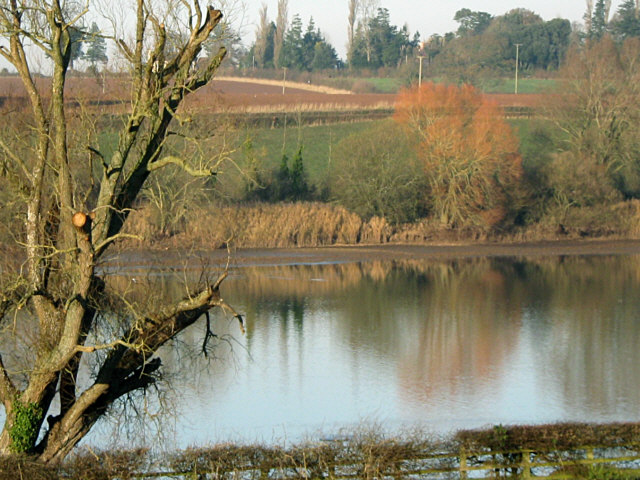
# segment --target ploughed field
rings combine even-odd
[[[198,112],[264,113],[269,112],[388,110],[392,109],[396,98],[396,94],[357,94],[309,84],[288,82],[283,85],[283,81],[224,77],[214,81],[186,99],[185,106]],[[110,77],[72,77],[67,80],[67,100],[71,106],[86,109],[99,109],[101,113],[116,114],[124,113],[131,98],[131,89],[127,78],[114,76]],[[0,77],[0,109],[18,109],[26,107],[28,103],[26,92],[19,77]],[[501,106],[508,108],[531,108],[541,104],[545,96],[538,94],[487,94]],[[36,78],[36,84],[45,90],[49,80],[45,78]]]

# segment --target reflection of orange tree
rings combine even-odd
[[[398,362],[399,389],[406,395],[425,403],[442,394],[455,394],[460,387],[473,389],[474,385],[486,384],[487,377],[497,368],[505,368],[509,358],[516,346],[520,327],[521,303],[525,290],[519,285],[506,282],[504,275],[492,262],[483,259],[473,262],[443,264],[435,268],[430,276],[431,282],[425,294],[429,299],[422,316],[415,328],[416,335],[406,343]],[[460,379],[466,379],[464,386]]]
[[[492,227],[505,218],[523,171],[516,138],[500,113],[497,105],[468,85],[460,87],[429,83],[400,93],[396,107],[395,119],[416,135],[419,153],[430,189],[426,197],[434,216],[447,226],[483,225]]]

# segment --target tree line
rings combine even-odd
[[[517,54],[520,67],[525,71],[558,70],[571,44],[601,38],[604,33],[610,34],[618,41],[640,36],[639,0],[625,0],[611,16],[611,0],[588,1],[583,25],[572,25],[568,19],[557,18],[547,21],[529,9],[517,8],[497,16],[467,8],[459,9],[453,18],[459,25],[457,30],[443,34],[434,34],[422,39],[420,32],[410,32],[407,25],[399,26],[391,24],[389,9],[380,7],[377,0],[349,0],[347,21],[348,41],[346,60],[339,58],[334,48],[311,17],[305,28],[302,17],[296,13],[289,23],[287,0],[279,0],[276,19],[270,21],[266,5],[261,7],[255,41],[238,58],[238,65],[248,68],[288,68],[306,71],[347,68],[354,69],[374,69],[399,67],[422,55],[431,66],[430,72],[434,74],[457,75],[462,83],[478,71],[504,72],[512,70]]]

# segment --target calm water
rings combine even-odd
[[[247,333],[242,336],[236,322],[217,313],[214,329],[219,336],[214,358],[198,355],[204,332],[204,322],[185,332],[179,344],[162,352],[168,371],[174,375],[174,389],[161,396],[173,415],[153,416],[158,407],[154,401],[144,405],[166,433],[163,438],[174,448],[224,441],[284,441],[329,435],[364,425],[391,430],[417,426],[436,433],[501,424],[571,421],[640,421],[640,258],[619,256],[539,259],[529,262],[505,259],[479,259],[449,263],[408,262],[251,268],[237,270],[222,286],[225,299],[246,315]],[[91,442],[112,428],[103,425]]]

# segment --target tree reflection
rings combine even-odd
[[[249,431],[254,424],[294,422],[312,426],[315,418],[357,421],[363,416],[376,415],[422,422],[444,413],[463,416],[467,422],[482,418],[494,423],[510,423],[564,420],[640,420],[640,349],[640,323],[636,322],[640,305],[640,258],[611,256],[522,259],[510,258],[479,258],[448,262],[428,261],[403,261],[236,269],[225,285],[226,299],[247,315],[247,333],[243,338],[231,318],[218,317],[214,326],[219,337],[231,339],[229,343],[219,342],[214,361],[195,355],[188,369],[175,372],[183,379],[181,394],[192,397],[197,408],[222,424]],[[176,346],[163,352],[167,369],[184,362],[185,351],[198,351],[203,325],[195,325],[182,336]],[[170,279],[161,276],[148,279],[159,282],[152,290],[180,297]],[[147,288],[121,278],[123,290],[143,297]],[[510,408],[522,400],[527,404],[519,408]],[[238,414],[237,402],[247,406]]]

